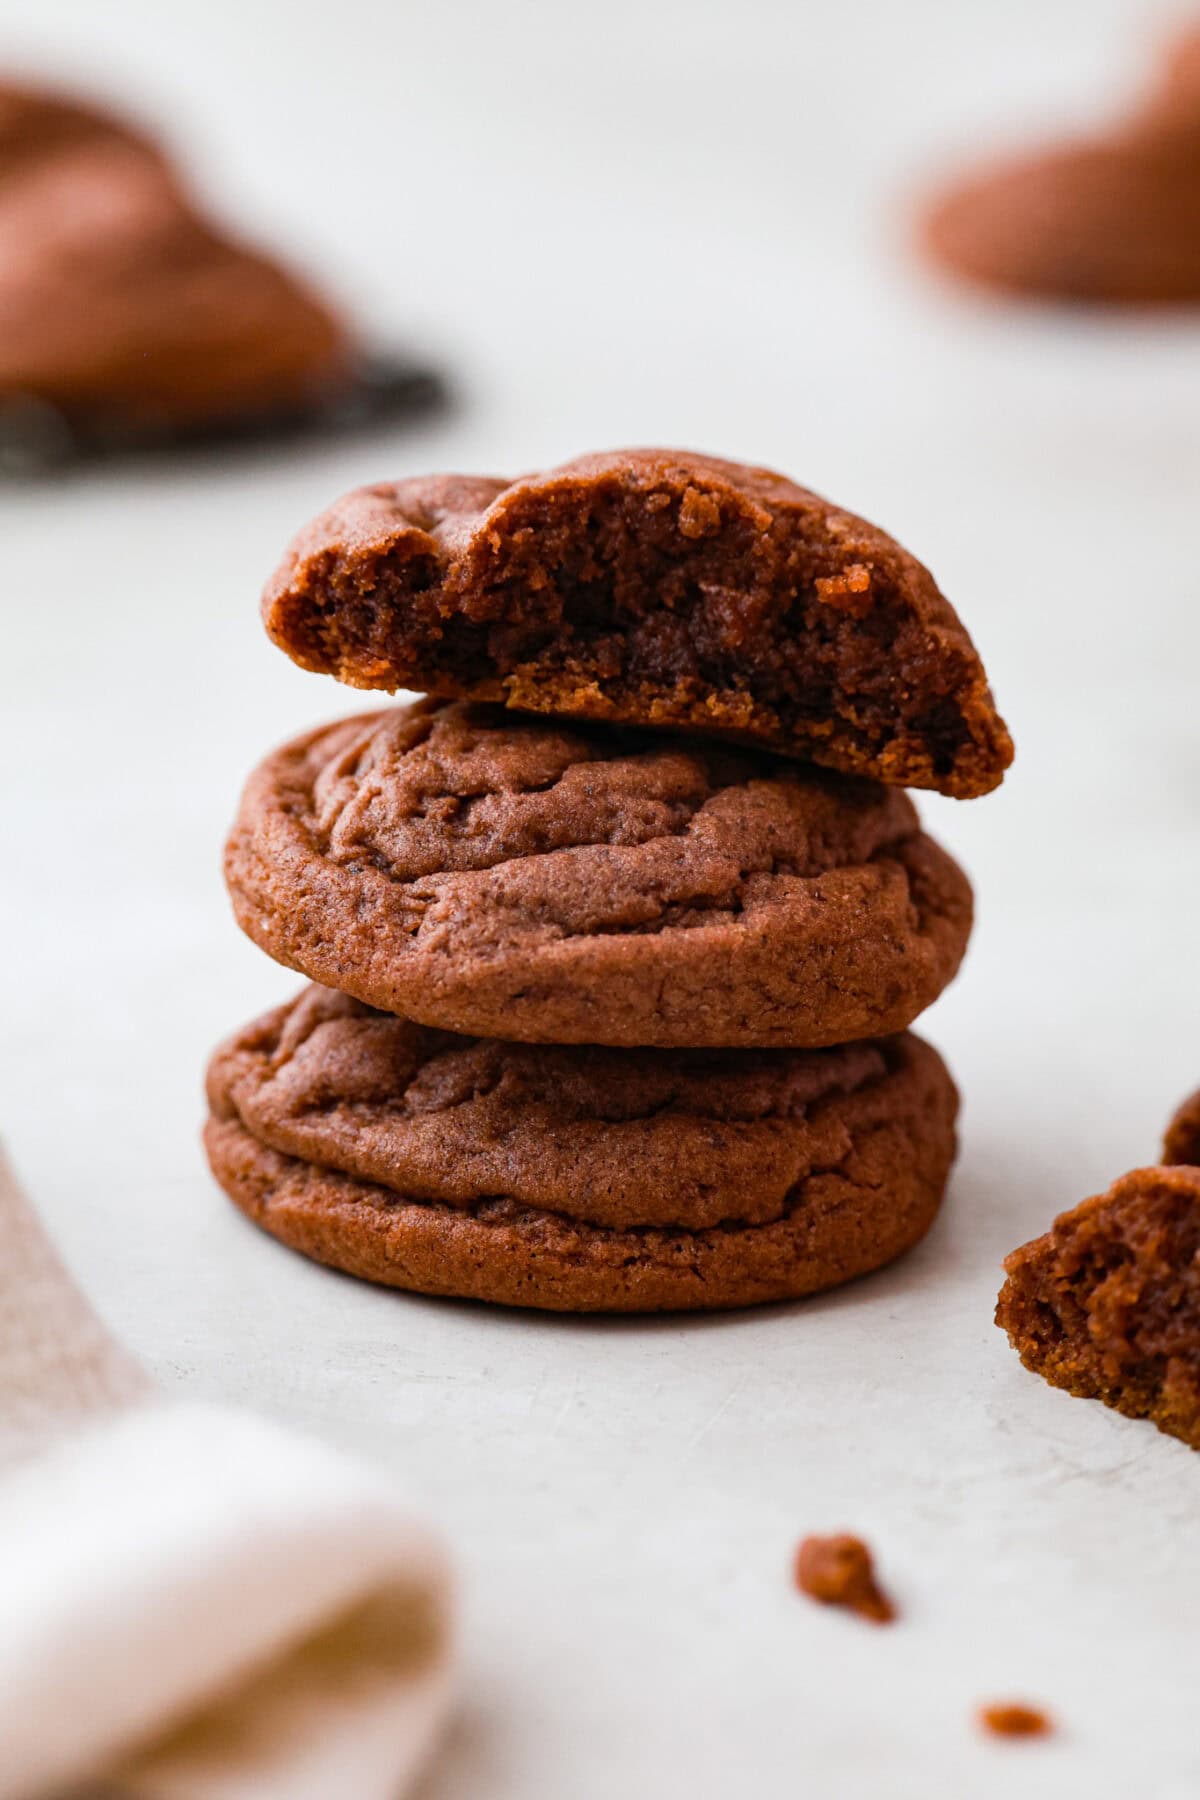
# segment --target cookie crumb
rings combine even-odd
[[[689,486],[684,489],[679,508],[679,530],[685,538],[693,539],[707,536],[719,530],[721,523],[721,510],[718,502],[710,495],[693,486]]]
[[[819,1603],[844,1607],[875,1623],[891,1623],[897,1617],[893,1604],[877,1585],[870,1551],[863,1541],[849,1534],[837,1534],[828,1537],[810,1536],[801,1541],[795,1557],[794,1575],[797,1588]]]
[[[1022,1703],[1003,1702],[984,1705],[979,1710],[979,1721],[982,1727],[991,1734],[1004,1737],[1036,1737],[1049,1735],[1053,1730],[1053,1724],[1048,1715],[1039,1709]]]
[[[859,618],[864,617],[873,606],[872,579],[870,570],[863,564],[856,563],[850,565],[844,572],[830,577],[817,577],[814,585],[820,602]]]

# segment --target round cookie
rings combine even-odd
[[[563,1311],[636,1311],[730,1307],[803,1296],[878,1268],[917,1242],[935,1217],[955,1150],[956,1090],[936,1052],[910,1035],[816,1052],[622,1052],[453,1038],[314,987],[242,1031],[215,1054],[209,1072],[208,1156],[218,1181],[242,1211],[290,1247],[357,1276],[415,1291]]]
[[[911,801],[900,791],[726,745],[515,717],[499,709],[428,701],[327,726],[281,748],[251,776],[226,853],[226,876],[239,924],[272,957],[370,1004],[451,1031],[543,1043],[738,1047],[821,1046],[900,1031],[930,1005],[957,970],[971,929],[971,888],[957,866],[921,829]]]

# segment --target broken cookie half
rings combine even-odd
[[[1013,1252],[1005,1261],[1007,1276],[995,1315],[1027,1367],[1077,1396],[1095,1398],[1129,1416],[1151,1419],[1161,1430],[1200,1450],[1200,1167],[1147,1167],[1126,1175],[1111,1188],[1059,1217],[1049,1232]]]
[[[593,455],[517,481],[443,475],[372,486],[346,496],[299,535],[265,593],[262,610],[269,636],[300,665],[358,686],[493,701],[523,711],[728,735],[840,770],[967,798],[1000,783],[1013,751],[972,640],[927,570],[883,531],[768,470],[673,451],[642,450]]]

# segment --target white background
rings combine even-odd
[[[1154,1155],[1166,1113],[1199,1077],[1197,899],[1200,888],[1200,324],[1063,319],[962,298],[925,277],[906,252],[907,198],[948,155],[1084,117],[1139,77],[1164,10],[1123,0],[533,4],[94,0],[0,0],[0,45],[32,67],[96,76],[177,134],[208,193],[327,275],[377,331],[428,348],[456,372],[460,408],[436,426],[336,447],[113,473],[0,493],[3,1043],[0,1130],[67,1255],[112,1324],[172,1388],[236,1400],[316,1429],[389,1464],[454,1541],[462,1573],[467,1660],[461,1718],[424,1800],[817,1796],[817,1800],[1200,1795],[1200,1459],[1152,1429],[1058,1394],[1024,1372],[991,1320],[1001,1256],[1065,1207]],[[237,934],[219,880],[219,849],[244,774],[279,739],[365,702],[291,666],[260,633],[256,595],[292,530],[347,486],[431,468],[515,473],[594,447],[652,441],[768,461],[888,527],[929,564],[978,639],[1020,752],[1000,794],[922,809],[975,878],[981,919],[964,974],[927,1023],[964,1087],[963,1153],[941,1225],[907,1263],[835,1296],[754,1315],[612,1324],[520,1316],[375,1292],[294,1259],[234,1215],[208,1178],[198,1147],[201,1069],[212,1042],[298,985]],[[890,1633],[812,1608],[789,1589],[789,1556],[800,1533],[840,1526],[870,1538],[905,1616]],[[1013,1695],[1048,1705],[1063,1727],[1050,1745],[986,1742],[971,1723],[978,1701]]]

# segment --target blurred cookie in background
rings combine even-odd
[[[7,178],[21,163],[86,143],[117,142],[140,148],[150,160],[161,161],[158,151],[146,136],[101,108],[56,93],[0,80],[0,179]]]
[[[1168,47],[1164,60],[1161,81],[1149,97],[1148,110],[1154,114],[1175,113],[1189,117],[1194,125],[1200,118],[1200,19],[1191,28],[1179,34]]]
[[[199,441],[335,430],[434,403],[441,393],[436,375],[405,361],[372,359],[326,299],[271,257],[229,235],[199,210],[170,160],[150,138],[103,111],[53,94],[0,84],[0,469],[22,472],[98,455]]]
[[[957,276],[1012,293],[1057,302],[1141,307],[1200,304],[1200,29],[1192,29],[1170,45],[1148,94],[1130,113],[1093,138],[1048,146],[972,173],[934,199],[921,221],[926,254]]]

